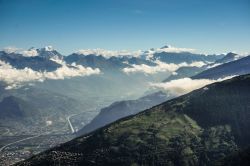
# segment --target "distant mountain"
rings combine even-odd
[[[250,75],[245,75],[221,82],[215,83],[172,100],[166,102],[133,116],[122,119],[86,135],[76,138],[69,142],[44,152],[16,165],[108,165],[176,165],[180,166],[197,165],[213,165],[214,162],[225,157],[236,151],[249,145],[250,133],[249,134],[250,118],[250,93]]]
[[[171,75],[166,79],[162,82],[167,82],[176,79],[178,79],[186,77],[191,77],[197,79],[205,78],[210,79],[215,79],[222,78],[227,76],[238,75],[246,74],[250,73],[249,65],[249,58],[244,59],[244,58],[239,56],[238,54],[230,53],[229,52],[226,56],[220,59],[209,65],[206,65],[202,67],[182,67],[177,70]],[[212,68],[209,68],[209,66],[214,65],[216,65],[217,63],[218,65]],[[242,58],[244,60],[238,61]]]
[[[226,55],[207,55],[195,53],[193,49],[183,48],[178,48],[167,45],[164,46],[160,48],[152,48],[149,50],[145,51],[142,55],[143,58],[148,59],[155,60],[159,60],[166,63],[172,63],[177,64],[184,63],[191,63],[196,61],[209,62],[214,62],[224,57]]]
[[[172,80],[179,79],[187,77],[191,77],[198,74],[199,73],[205,70],[205,68],[203,67],[182,67],[177,70],[167,78],[164,80],[163,81],[163,82],[167,82]]]
[[[228,76],[237,75],[241,75],[250,73],[250,56],[249,56],[242,58],[238,60],[229,62],[204,71],[192,77],[192,78],[197,79],[204,79],[202,78],[211,79],[215,79],[222,78]]]
[[[218,64],[216,63],[220,64],[227,63],[238,59],[238,54],[236,54],[231,52],[229,53],[222,58],[215,61],[215,64]]]
[[[138,65],[145,64],[151,66],[153,66],[157,65],[153,62],[142,58],[136,57],[128,57],[125,56],[121,57],[114,57],[112,58],[117,58],[124,63],[126,63],[130,65]]]
[[[38,56],[43,57],[47,59],[52,59],[50,58],[58,59],[62,59],[63,57],[63,55],[61,54],[51,46],[45,46],[47,47],[36,49],[36,50],[38,54]],[[35,48],[30,48],[33,49]]]
[[[133,68],[133,65],[140,65],[144,64],[150,66],[157,66],[156,59],[166,63],[173,63],[177,64],[182,63],[190,63],[198,61],[201,61],[205,63],[209,62],[213,62],[223,57],[220,55],[208,55],[196,54],[188,52],[165,52],[164,49],[168,49],[166,46],[157,51],[153,51],[149,59],[148,57],[150,53],[141,53],[141,55],[137,55],[136,57],[132,55],[122,56],[116,55],[108,57],[101,54],[89,54],[87,55],[79,53],[74,53],[65,57],[61,54],[51,46],[47,46],[43,48],[36,48],[32,47],[26,51],[16,52],[10,52],[0,51],[0,60],[5,62],[18,69],[23,69],[26,67],[30,68],[36,71],[53,71],[57,69],[62,66],[62,65],[54,61],[53,59],[57,59],[64,60],[69,66],[73,63],[84,66],[85,67],[98,68],[102,71],[116,71],[121,72],[125,68]]]
[[[122,71],[120,70],[126,67],[131,67],[131,65],[135,64],[137,65],[144,64],[153,66],[156,65],[156,64],[152,62],[141,58],[133,57],[125,57],[127,56],[119,57],[115,57],[115,56],[107,58],[102,56],[103,55],[93,55],[95,54],[88,55],[84,55],[75,53],[65,57],[64,60],[69,64],[74,63],[88,67],[96,68],[100,68],[101,70],[118,71]]]
[[[25,86],[18,89],[4,90],[6,89],[0,89],[0,124],[8,127],[12,129],[16,133],[36,134],[36,132],[40,132],[40,130],[53,131],[59,133],[70,131],[70,129],[67,124],[67,116],[78,113],[87,108],[88,106],[87,104],[83,104],[77,100],[64,95],[43,89],[33,86]],[[46,126],[46,121],[50,121],[54,123],[50,127]]]
[[[25,101],[20,98],[12,96],[10,96],[3,98],[3,99],[0,103],[0,119],[12,119],[14,118],[16,120],[24,118],[30,117],[35,114],[39,114],[38,110],[34,109],[36,108],[32,106],[32,105]]]
[[[98,115],[88,124],[81,129],[78,133],[78,135],[81,135],[92,131],[96,129],[104,126],[121,118],[138,113],[139,112],[161,103],[171,98],[164,93],[162,92],[155,92],[157,93],[150,94],[146,96],[140,98],[136,100],[119,101],[114,103],[107,107],[102,109]]]
[[[100,55],[99,56],[93,55],[83,55],[74,53],[64,58],[64,59],[68,64],[75,63],[79,65],[83,65],[83,66],[95,68],[99,68],[103,70],[116,70],[129,66],[129,65],[117,60],[118,59],[108,59]]]
[[[71,55],[65,57],[64,60],[69,64],[74,63],[89,67],[95,68],[99,68],[103,70],[114,70],[119,71],[124,68],[128,67],[132,67],[132,65],[139,65],[144,64],[150,66],[155,66],[158,64],[154,61],[160,60],[159,61],[166,63],[172,63],[176,64],[185,63],[189,64],[195,62],[202,62],[206,63],[210,62],[214,62],[224,57],[226,55],[208,55],[192,53],[187,51],[178,51],[174,50],[179,48],[173,48],[168,46],[164,46],[164,47],[156,49],[151,49],[147,51],[143,52],[138,56],[128,56],[130,55],[124,56],[115,55],[113,56],[105,56],[100,53],[93,54],[90,50],[89,54],[80,52],[71,54]]]
[[[3,51],[0,51],[0,60],[10,64],[12,66],[18,69],[23,69],[27,67],[33,69],[31,70],[40,71],[53,71],[62,66],[59,64],[47,58],[46,58],[39,56],[26,57],[21,54],[15,53],[7,53]]]
[[[212,62],[216,61],[217,60],[222,58],[224,56],[222,55],[210,55],[196,54],[188,52],[176,52],[178,53],[172,52],[166,52],[162,51],[164,52],[154,53],[152,59],[154,60],[158,59],[159,60],[166,63],[173,63],[177,64],[185,62],[187,63],[191,63],[195,61]]]

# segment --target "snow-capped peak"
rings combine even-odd
[[[54,48],[51,46],[45,46],[44,49],[46,51],[54,51]]]
[[[27,57],[38,56],[48,57],[57,56],[51,51],[55,51],[54,50],[52,46],[45,46],[44,48],[40,48],[38,49],[34,47],[32,47],[27,50],[22,51],[21,53],[22,55]]]

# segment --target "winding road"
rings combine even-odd
[[[35,135],[37,136],[33,136],[22,139],[8,144],[0,148],[0,152],[1,152],[7,147],[13,145],[17,143],[19,143],[23,141],[35,138],[40,136],[42,135]]]

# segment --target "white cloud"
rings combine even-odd
[[[161,48],[159,48],[153,49],[153,48],[144,52],[145,55],[147,60],[149,60],[155,55],[153,54],[165,52],[168,53],[177,53],[188,52],[193,53],[197,50],[190,48],[181,48],[173,47],[169,45],[167,45]]]
[[[250,53],[244,52],[246,53],[238,54],[236,55],[234,59],[234,60],[238,60],[245,57],[250,55]]]
[[[165,46],[161,48],[152,49],[148,50],[145,52],[147,59],[148,59],[152,58],[155,53],[160,53],[164,52],[171,53],[176,53],[189,52],[193,53],[197,50],[190,48],[181,48],[173,47],[169,45],[168,45],[166,46]]]
[[[195,61],[189,64],[186,65],[189,67],[202,67],[206,65],[207,64],[202,61]]]
[[[189,48],[181,48],[173,47],[169,45],[161,48],[159,48],[154,51],[159,52],[171,52],[175,53],[188,52],[195,52],[195,49]]]
[[[101,55],[106,58],[109,58],[113,56],[121,56],[119,57],[126,56],[139,57],[142,53],[142,51],[141,50],[135,51],[129,52],[131,51],[126,50],[116,51],[101,49],[97,48],[98,49],[88,49],[80,50],[77,52],[76,52],[77,54],[88,55],[92,54],[97,55]]]
[[[28,50],[22,51],[20,53],[24,56],[29,57],[38,56],[38,53],[36,49],[32,49]]]
[[[235,76],[228,76],[228,77],[216,79],[217,80],[203,79],[197,79],[185,78],[174,80],[164,83],[150,83],[151,87],[156,88],[162,89],[165,90],[173,95],[179,96],[180,95],[188,93],[196,89],[198,89],[202,87],[215,82],[222,81],[228,79],[230,79]]]
[[[94,74],[99,74],[101,70],[97,69],[93,69],[89,67],[84,67],[80,65],[72,64],[71,68],[63,63],[62,67],[61,67],[54,71],[50,72],[41,72],[35,71],[27,67],[23,69],[18,69],[14,68],[10,65],[2,61],[0,61],[0,80],[5,82],[9,86],[5,89],[9,89],[21,86],[25,83],[39,81],[41,82],[47,79],[54,79],[54,80],[67,78],[81,76],[86,76]]]
[[[172,72],[172,75],[178,75],[178,73],[176,72]]]
[[[20,49],[21,48],[17,48],[15,47],[10,46],[8,47],[3,48],[3,52],[4,51],[7,53],[15,53],[19,51]]]
[[[128,73],[126,74],[133,73],[140,73],[149,74],[153,74],[161,72],[166,72],[168,71],[173,72],[180,68],[180,67],[184,67],[188,66],[192,67],[196,66],[197,67],[201,67],[207,64],[203,63],[205,62],[200,61],[196,61],[189,64],[185,62],[183,63],[178,64],[170,63],[169,64],[162,62],[158,60],[157,60],[154,62],[158,65],[154,66],[151,66],[143,64],[139,65],[132,65],[132,67],[127,67],[123,69],[123,72]]]

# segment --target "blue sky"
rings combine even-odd
[[[68,54],[79,49],[96,48],[101,48],[113,50],[127,49],[131,50],[155,48],[160,47],[167,43],[177,47],[195,48],[201,52],[212,53],[218,53],[231,51],[242,52],[250,52],[250,0],[0,0],[0,48],[10,46],[14,46],[19,48],[40,47],[47,45],[51,45],[64,54]]]

